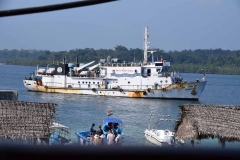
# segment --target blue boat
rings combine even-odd
[[[120,133],[122,137],[123,135],[124,137],[124,132],[122,131],[122,127],[123,123],[120,119],[114,118],[104,118],[104,124],[102,125],[102,129],[105,135],[107,134],[109,129],[115,129],[113,130],[117,133]]]
[[[123,139],[124,133],[122,129],[123,122],[119,119],[115,118],[104,118],[102,127],[103,133],[104,134],[99,137],[102,139],[103,143],[103,145],[106,145],[107,140],[106,139],[108,132],[111,128],[115,133],[120,133]],[[78,144],[85,146],[89,145],[93,145],[93,142],[94,138],[100,138],[93,135],[91,135],[90,131],[80,131],[75,133],[77,136],[78,140]]]
[[[70,128],[68,128],[68,127],[58,123],[53,122],[52,126],[50,126],[50,129],[51,133],[49,139],[49,145],[68,145],[72,144],[70,137]]]

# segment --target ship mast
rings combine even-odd
[[[154,63],[153,53],[157,51],[153,50],[148,50],[149,46],[147,45],[151,42],[148,42],[149,32],[148,31],[148,27],[145,27],[144,42],[144,57],[143,64],[147,64],[148,63],[147,58],[147,54],[149,51],[152,55],[152,63]]]
[[[144,41],[144,58],[143,63],[146,64],[147,64],[147,51],[149,46],[147,46],[149,45],[147,44],[151,42],[148,42],[149,32],[148,31],[148,27],[145,27]]]

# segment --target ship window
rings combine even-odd
[[[84,84],[84,81],[81,82]]]
[[[95,82],[92,83],[95,84]]]
[[[137,73],[137,70],[135,70],[135,73]]]
[[[91,83],[90,81],[89,84]]]
[[[77,82],[80,83],[80,81]]]
[[[99,82],[96,83],[99,84]]]
[[[128,81],[128,84],[130,84],[130,81]]]
[[[163,66],[163,63],[155,63],[155,66]]]

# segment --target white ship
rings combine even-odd
[[[53,68],[39,68],[39,66],[33,75],[29,78],[24,78],[23,83],[27,90],[34,91],[56,93],[68,93],[85,95],[104,96],[109,96],[143,98],[175,99],[192,100],[198,100],[207,82],[205,79],[205,72],[201,79],[190,82],[184,81],[180,74],[176,72],[169,73],[170,63],[162,58],[157,62],[147,62],[148,53],[153,55],[154,50],[148,50],[149,46],[148,38],[149,36],[148,28],[145,26],[144,43],[144,58],[142,63],[127,63],[117,58],[112,58],[109,56],[105,59],[101,59],[99,63],[94,65],[95,61],[93,61],[83,65],[79,65],[77,58],[75,63],[67,63],[65,57],[62,63],[58,64]]]

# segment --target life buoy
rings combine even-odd
[[[123,92],[123,89],[119,89],[120,92]]]
[[[68,88],[72,88],[72,86],[70,85],[68,85]]]
[[[166,91],[166,88],[161,89],[164,91]]]

